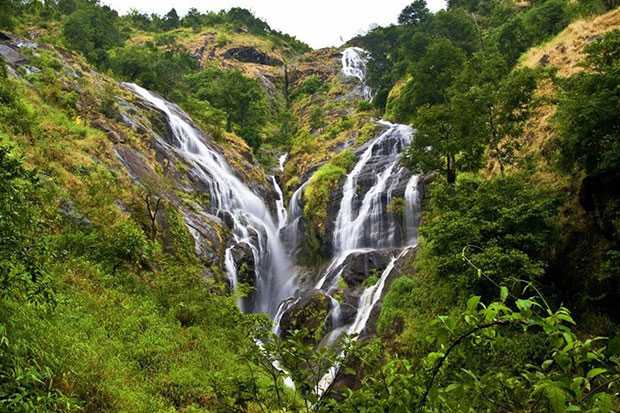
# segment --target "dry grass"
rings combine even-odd
[[[557,68],[559,76],[569,76],[582,70],[579,64],[584,59],[584,50],[587,45],[600,37],[605,33],[620,27],[620,7],[607,13],[596,17],[576,21],[571,24],[563,31],[544,45],[532,49],[521,58],[520,65],[532,68],[543,66],[552,66]]]

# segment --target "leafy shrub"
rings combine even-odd
[[[21,98],[18,93],[17,84],[13,81],[7,78],[6,68],[2,62],[0,62],[0,128],[4,129],[8,132],[28,132],[31,128],[33,119],[33,115],[31,110],[25,102]]]
[[[317,75],[311,75],[303,81],[301,85],[296,89],[292,99],[296,99],[305,96],[309,96],[319,92],[325,90],[326,86],[325,82]]]
[[[513,280],[535,280],[543,274],[552,247],[558,236],[557,224],[554,220],[559,201],[553,193],[532,183],[523,175],[500,177],[487,181],[461,174],[454,189],[442,184],[434,189],[431,197],[430,216],[421,231],[436,262],[438,275],[453,279],[462,286],[484,292],[490,287],[463,257],[479,268],[483,268],[487,277],[500,284],[508,283],[504,276]]]
[[[107,6],[100,7],[97,3],[88,3],[83,5],[79,8],[66,19],[62,29],[65,42],[68,47],[81,52],[91,62],[97,65],[104,65],[107,61],[107,50],[122,44],[124,40],[118,27],[118,14]]]
[[[206,101],[213,107],[226,113],[226,130],[237,132],[252,148],[258,148],[261,143],[261,132],[267,120],[267,96],[257,80],[249,78],[236,69],[224,70],[213,65],[201,71],[186,76],[185,83],[188,91],[194,99]]]
[[[337,189],[337,186],[346,174],[346,170],[342,167],[329,163],[319,168],[312,177],[310,182],[304,192],[304,216],[308,218],[318,233],[323,234],[326,228],[326,224],[328,212],[328,207],[332,198],[332,192]]]
[[[183,76],[193,71],[197,66],[195,59],[186,51],[180,48],[173,48],[169,50],[161,50],[151,43],[144,46],[128,46],[110,51],[109,65],[113,72],[124,80],[138,83],[146,88],[160,93],[165,96],[170,97],[174,92],[178,92],[182,84]]]

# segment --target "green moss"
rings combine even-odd
[[[346,169],[330,163],[328,163],[319,168],[312,178],[304,193],[304,214],[319,235],[324,235],[328,216],[328,209],[333,191],[336,190],[339,183],[346,174]]]

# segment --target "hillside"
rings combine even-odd
[[[148,15],[135,10],[123,16],[96,1],[9,2],[0,6],[0,412],[358,412],[611,412],[620,410],[620,192],[620,85],[620,9],[615,1],[542,0],[534,2],[450,0],[446,9],[431,13],[423,0],[414,1],[401,12],[396,25],[375,28],[340,47],[314,50],[292,36],[277,31],[245,9]]]

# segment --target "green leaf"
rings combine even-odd
[[[547,398],[554,413],[562,413],[566,412],[566,395],[562,389],[554,385],[548,385],[545,389],[545,395]]]
[[[517,308],[521,311],[526,311],[530,309],[532,305],[532,301],[530,300],[520,299],[516,301]]]
[[[476,311],[476,310],[481,298],[480,296],[473,296],[468,300],[467,305],[467,310],[468,312],[472,312]]]
[[[501,302],[505,302],[508,296],[509,292],[507,287],[502,286],[500,289],[500,298]]]
[[[587,378],[590,379],[594,378],[608,371],[604,368],[595,368],[587,372]]]

